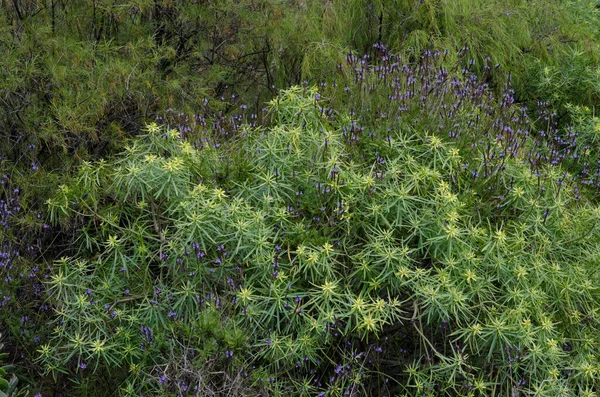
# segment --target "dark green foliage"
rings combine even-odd
[[[24,397],[28,395],[29,391],[25,388],[19,388],[19,378],[14,374],[14,365],[2,365],[0,368],[0,397]],[[4,345],[0,342],[0,364],[4,364],[4,360],[9,357],[7,352],[2,352]],[[0,341],[3,335],[0,334]]]

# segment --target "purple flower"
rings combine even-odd
[[[149,343],[150,343],[154,342],[152,329],[145,325],[144,324],[141,328],[141,332],[143,337],[146,338]]]
[[[181,387],[184,392],[188,390],[189,386],[183,381],[181,381],[180,384]]]

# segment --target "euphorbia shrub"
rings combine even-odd
[[[547,142],[536,127],[547,115],[530,121],[527,110],[515,108],[510,89],[498,101],[470,71],[446,67],[443,53],[426,53],[419,62],[402,64],[381,48],[382,64],[351,56],[341,70],[348,78],[346,86],[292,87],[270,103],[271,125],[259,127],[240,126],[234,137],[203,131],[183,135],[164,126],[152,125],[115,160],[85,164],[69,186],[61,186],[48,202],[53,223],[82,223],[78,257],[61,259],[47,283],[49,302],[55,312],[54,331],[40,348],[40,362],[49,371],[59,371],[86,383],[105,374],[117,374],[123,391],[130,394],[207,393],[229,386],[227,393],[360,395],[390,392],[414,395],[489,395],[493,394],[592,395],[598,386],[597,290],[600,235],[596,222],[600,209],[581,197],[578,185],[562,165],[573,156],[572,148]]]

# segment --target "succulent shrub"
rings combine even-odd
[[[192,117],[186,132],[152,124],[114,160],[85,163],[71,183],[61,186],[47,203],[54,224],[80,223],[77,255],[57,261],[45,286],[54,315],[53,331],[41,345],[39,362],[50,372],[64,372],[83,383],[115,373],[125,394],[206,391],[206,377],[171,372],[170,368],[194,368],[172,360],[176,355],[213,363],[225,376],[210,381],[220,387],[238,376],[247,377],[239,389],[276,395],[390,393],[417,395],[474,395],[534,393],[541,395],[591,395],[597,386],[597,277],[600,209],[583,194],[595,188],[582,183],[582,174],[570,173],[579,155],[572,136],[548,138],[553,115],[542,106],[533,120],[526,109],[516,105],[509,85],[499,99],[469,70],[452,61],[461,55],[428,50],[415,62],[405,61],[378,44],[378,58],[349,55],[334,83],[290,88],[269,103],[270,124],[252,127],[239,117],[235,133],[207,128]]]

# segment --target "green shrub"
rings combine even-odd
[[[48,202],[53,223],[81,223],[78,257],[57,262],[47,287],[56,316],[54,333],[42,347],[40,360],[48,371],[62,371],[87,380],[99,371],[117,372],[130,393],[160,393],[161,388],[189,387],[189,379],[179,373],[177,385],[165,386],[157,373],[169,362],[175,342],[220,366],[227,379],[255,367],[245,384],[270,393],[357,393],[361,390],[450,395],[508,393],[569,394],[592,392],[596,385],[598,341],[593,332],[597,324],[597,257],[599,208],[580,197],[577,179],[566,178],[560,162],[535,153],[553,153],[551,144],[535,133],[524,109],[514,109],[510,88],[498,102],[470,72],[444,68],[445,55],[427,52],[418,63],[403,66],[381,46],[383,61],[372,66],[357,57],[349,57],[348,87],[326,85],[329,100],[313,88],[294,87],[270,102],[272,127],[241,126],[234,137],[202,129],[194,146],[175,130],[152,125],[116,161],[85,164],[70,185],[61,187]],[[562,149],[562,160],[573,154],[569,149]],[[129,376],[121,363],[130,364]]]

